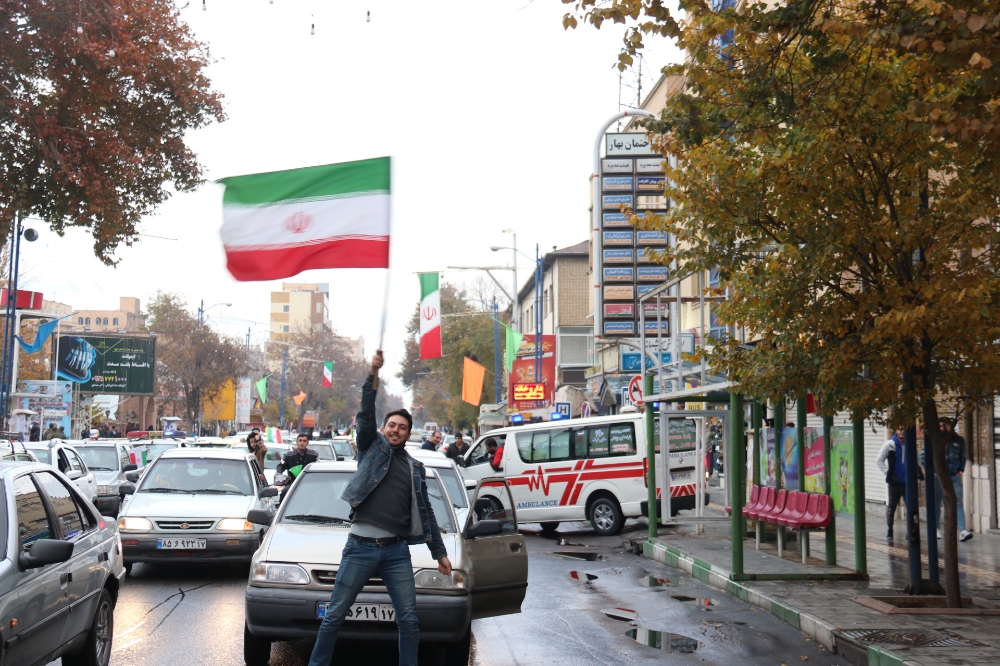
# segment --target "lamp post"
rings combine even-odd
[[[22,215],[15,213],[15,218],[12,226],[10,240],[11,246],[6,295],[6,304],[3,341],[3,355],[0,367],[0,417],[3,421],[3,429],[8,429],[7,420],[10,410],[12,393],[16,390],[12,382],[16,376],[14,370],[17,360],[17,354],[15,337],[19,332],[20,319],[17,310],[20,240],[22,236],[29,242],[35,241],[38,237],[37,231],[31,228],[24,228]]]
[[[502,250],[509,249],[514,252],[514,264],[516,272],[516,255],[518,254],[534,262],[535,268],[535,319],[534,323],[535,331],[535,382],[541,381],[542,333],[542,321],[543,323],[541,296],[544,277],[543,261],[540,256],[538,244],[536,242],[536,254],[533,259],[529,256],[517,250],[515,245],[511,247],[499,246],[491,246],[490,249],[495,252]],[[519,308],[518,301],[518,288],[515,281],[515,291],[512,301],[512,319]]]

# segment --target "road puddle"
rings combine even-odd
[[[578,552],[570,551],[554,551],[552,554],[569,559],[581,561],[595,561],[601,559],[601,556],[597,553]]]
[[[667,652],[692,653],[705,645],[692,638],[678,634],[657,631],[639,627],[635,629],[628,630],[625,635],[635,640],[643,645]]]
[[[598,580],[598,576],[586,572],[574,571],[569,571],[571,579],[572,579],[578,582],[585,583],[589,583],[594,580]]]
[[[635,621],[637,618],[637,611],[631,609],[619,608],[607,608],[600,611],[612,619],[626,622]]]
[[[677,581],[671,579],[658,577],[651,575],[647,575],[639,578],[638,581],[640,585],[652,588],[673,587],[677,586]]]
[[[695,601],[697,598],[683,595],[672,595],[671,599],[672,598],[678,601],[684,602],[688,602]]]
[[[695,602],[695,605],[710,610],[710,608],[719,604],[719,600],[712,598],[697,598],[684,595],[672,595],[672,598],[678,601],[685,602]]]

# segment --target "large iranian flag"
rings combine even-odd
[[[389,264],[390,210],[390,157],[226,178],[218,181],[226,186],[223,203],[224,221],[220,232],[227,255],[227,267],[235,278],[242,281],[279,279],[289,277],[308,269],[327,268],[387,268]]]
[[[442,348],[439,279],[438,273],[419,273],[419,277],[421,289],[420,316],[420,359],[426,359],[442,357]]]

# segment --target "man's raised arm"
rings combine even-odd
[[[377,436],[377,424],[375,410],[378,382],[378,373],[384,362],[382,351],[378,350],[372,361],[370,373],[362,388],[362,396],[359,411],[356,417],[357,432],[356,439],[356,444],[359,456],[366,452]]]

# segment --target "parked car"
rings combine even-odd
[[[47,441],[25,443],[26,448],[34,454],[40,462],[51,465],[67,476],[78,488],[84,496],[96,506],[98,501],[97,480],[73,445],[65,440],[57,439],[52,439]]]
[[[350,436],[335,436],[330,441],[339,458],[342,460],[352,460],[356,459],[356,453]]]
[[[24,442],[17,440],[0,440],[0,460],[7,461],[38,462],[37,456],[25,447]]]
[[[113,517],[117,516],[122,500],[121,487],[128,482],[126,477],[127,473],[137,470],[138,466],[132,459],[130,448],[124,440],[92,440],[80,443],[75,448],[94,475],[97,485],[97,507],[102,514]]]
[[[125,567],[129,572],[135,562],[224,563],[249,562],[263,539],[265,529],[245,521],[246,513],[252,509],[273,509],[277,489],[265,485],[256,458],[248,452],[225,448],[174,448],[163,453],[143,471],[135,488],[126,488],[127,498],[119,515],[118,524],[122,539]],[[129,472],[130,479],[138,476],[138,472]]]
[[[247,520],[271,527],[253,560],[246,595],[246,617],[243,658],[248,666],[267,665],[272,642],[314,637],[327,608],[350,527],[350,507],[340,496],[357,469],[356,462],[314,462],[295,481],[276,516],[272,511],[250,511]],[[443,577],[425,545],[410,546],[416,589],[421,642],[438,643],[447,664],[468,664],[472,619],[519,612],[527,587],[528,560],[523,536],[517,532],[515,511],[504,479],[483,479],[507,504],[487,517],[470,516],[468,524],[458,524],[448,493],[435,468],[426,468],[429,498],[454,570],[450,577]],[[391,600],[380,580],[373,578],[358,597],[338,635],[345,639],[397,641]]]
[[[204,448],[211,448],[215,447],[222,448],[231,447],[233,443],[232,438],[216,437],[212,437],[198,437],[188,442],[190,446]]]
[[[48,464],[23,462],[1,462],[0,467],[0,490],[4,495],[6,558],[0,561],[0,615],[5,618],[3,630],[3,664],[20,665],[45,664],[61,657],[64,666],[107,666],[110,659],[114,629],[114,610],[124,573],[117,531],[113,522],[104,520],[75,484]]]
[[[470,504],[470,499],[465,486],[465,482],[456,463],[441,452],[420,449],[412,450],[408,449],[408,453],[427,467],[434,469],[438,476],[444,484],[458,519],[458,525],[464,525],[467,521]]]
[[[129,443],[136,458],[135,462],[141,466],[147,465],[151,463],[160,455],[166,451],[177,448],[190,448],[191,445],[183,439],[167,438],[158,438],[156,439],[131,439]]]

